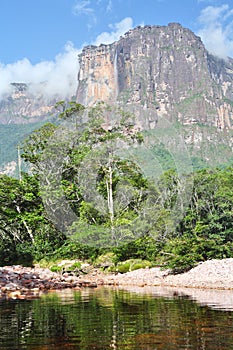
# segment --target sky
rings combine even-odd
[[[222,58],[233,57],[233,0],[228,0],[0,0],[0,99],[12,89],[11,82],[24,82],[30,84],[30,88],[36,92],[41,89],[40,83],[47,82],[42,91],[49,96],[59,94],[65,97],[74,95],[77,87],[78,55],[84,46],[89,44],[98,45],[102,43],[107,44],[115,41],[128,30],[139,25],[166,25],[171,22],[177,22],[200,36],[207,49],[212,53]]]

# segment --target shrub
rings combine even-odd
[[[94,263],[94,264],[96,267],[100,267],[104,268],[113,267],[115,263],[116,259],[116,255],[112,252],[108,252],[108,253],[103,254],[97,257]]]
[[[69,267],[69,270],[72,271],[78,269],[78,270],[81,269],[82,265],[81,266],[81,262],[77,261],[79,262],[75,262],[74,264],[71,264],[73,265]]]
[[[69,240],[67,240],[63,245],[54,251],[53,256],[53,260],[64,259],[62,258],[69,259],[95,259],[98,254],[98,249],[85,245],[78,243],[80,242],[76,242]]]
[[[163,242],[157,241],[156,240],[149,236],[145,236],[129,243],[120,246],[113,249],[114,253],[116,254],[116,258],[115,260],[116,262],[125,261],[129,259],[140,259],[145,260],[154,261],[160,250],[162,245],[163,245]]]
[[[152,265],[153,264],[149,261],[145,260],[140,260],[142,261],[136,261],[132,263],[131,267],[131,271],[143,268],[151,267]]]
[[[11,265],[17,263],[17,253],[15,244],[9,240],[2,240],[0,243],[0,266],[9,265]]]
[[[138,259],[130,259],[124,262],[119,262],[116,267],[115,270],[121,273],[125,273],[127,272],[136,270],[142,268],[151,267],[152,265],[152,263],[150,261]]]
[[[121,273],[125,273],[130,271],[130,262],[126,262],[128,261],[120,263],[117,265],[116,271],[120,272]]]
[[[50,269],[52,272],[56,272],[57,273],[62,271],[63,267],[62,266],[54,265],[50,267]]]
[[[204,261],[211,259],[221,259],[226,258],[233,257],[233,243],[231,242],[224,243],[220,237],[210,238],[195,236],[190,237],[185,235],[186,236],[174,238],[166,243],[163,250],[160,254],[160,262],[164,264],[164,268],[169,268],[175,273],[179,273],[187,271],[196,266],[199,262]]]

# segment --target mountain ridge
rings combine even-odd
[[[150,26],[138,27],[127,32],[120,40],[108,45],[92,46],[85,47],[79,56],[80,68],[78,76],[77,102],[87,106],[92,105],[98,101],[104,101],[123,105],[132,104],[138,104],[146,108],[149,107],[154,109],[156,118],[165,117],[172,121],[178,121],[183,124],[202,123],[222,129],[227,128],[232,130],[233,110],[233,59],[224,60],[211,55],[206,49],[200,38],[191,31],[177,23],[171,23],[166,26]]]
[[[93,105],[99,101],[104,101],[127,109],[133,107],[136,117],[137,129],[145,130],[154,129],[158,124],[163,119],[179,126],[179,131],[188,146],[191,157],[198,158],[198,162],[204,165],[209,164],[211,157],[218,160],[216,164],[232,162],[233,136],[233,59],[229,58],[225,60],[212,55],[206,49],[200,38],[193,33],[190,29],[182,27],[179,23],[170,23],[166,26],[149,25],[132,29],[125,33],[119,40],[107,45],[103,44],[96,46],[91,45],[84,47],[79,56],[80,67],[78,74],[76,95],[70,98],[76,98],[76,102],[88,107]],[[56,114],[54,107],[58,100],[64,100],[64,96],[55,96],[47,99],[43,94],[43,82],[41,86],[41,94],[33,94],[30,84],[16,82],[12,82],[11,91],[0,103],[0,116],[1,132],[4,136],[4,125],[25,124],[31,124],[25,135],[32,129],[33,124],[45,122]],[[19,129],[12,127],[11,139],[6,149],[15,148],[11,154],[16,154],[16,142],[23,138],[17,134]],[[7,167],[7,158],[4,153],[1,158]],[[9,162],[15,161],[15,157],[9,156]],[[3,168],[0,163],[0,173]],[[217,152],[221,153],[216,157]]]

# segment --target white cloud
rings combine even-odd
[[[97,18],[96,17],[94,8],[89,5],[91,5],[91,1],[89,0],[78,0],[75,4],[73,8],[73,12],[74,14],[79,16],[81,15],[85,15],[89,18],[89,22],[87,24],[88,28],[91,29],[93,25],[93,24],[97,22]]]
[[[216,55],[222,58],[226,58],[229,56],[233,57],[233,10],[226,4],[218,7],[210,6],[203,9],[198,19],[201,25],[201,29],[197,33],[202,39],[206,47],[211,53]]]
[[[94,13],[94,9],[90,7],[90,0],[79,0],[81,1],[77,1],[73,8],[73,10],[74,14],[79,15],[83,15],[81,14],[87,15],[91,15]]]
[[[65,97],[69,97],[75,94],[77,86],[77,82],[78,60],[77,56],[80,51],[74,48],[72,43],[67,43],[63,52],[57,55],[53,61],[43,61],[34,65],[26,58],[11,64],[4,65],[0,63],[0,98],[5,94],[10,92],[12,88],[10,84],[13,82],[21,82],[29,84],[30,91],[36,93],[43,92],[44,96],[50,97],[57,95]],[[43,91],[41,91],[41,83],[43,83]]]
[[[109,25],[109,28],[113,30],[110,32],[104,32],[97,36],[97,37],[93,44],[96,45],[105,44],[109,44],[113,42],[118,40],[123,34],[133,27],[133,22],[132,18],[128,17],[117,23]]]
[[[77,75],[79,67],[78,56],[82,49],[76,49],[70,41],[65,46],[63,52],[59,53],[53,61],[42,61],[33,65],[27,57],[12,64],[0,64],[0,99],[6,94],[11,92],[13,88],[10,83],[27,83],[31,93],[42,94],[50,99],[56,95],[60,98],[69,98],[74,95],[75,95],[77,87]],[[101,43],[109,44],[115,41],[133,26],[133,22],[131,18],[125,18],[120,22],[109,26],[111,32],[104,32],[97,37],[92,44],[97,45]]]

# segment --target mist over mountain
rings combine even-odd
[[[143,117],[137,117],[137,124],[142,130],[155,128],[159,120],[165,119],[172,123],[179,123],[182,127],[182,131],[187,142],[192,149],[192,157],[198,157],[204,165],[217,153],[216,145],[222,145],[224,149],[224,158],[220,153],[218,161],[229,162],[232,158],[233,137],[231,132],[233,124],[233,60],[219,53],[218,57],[209,52],[204,45],[201,39],[190,30],[177,23],[171,23],[167,26],[140,26],[132,30],[132,20],[127,18],[114,27],[111,33],[103,33],[97,37],[94,43],[79,50],[75,49],[72,43],[67,44],[63,53],[58,55],[53,62],[41,62],[34,66],[26,59],[17,63],[0,67],[2,78],[0,85],[0,123],[4,130],[4,125],[23,125],[43,122],[55,114],[54,106],[56,102],[62,99],[74,100],[86,106],[90,106],[99,101],[105,101],[125,107],[130,105],[144,109]],[[16,149],[19,138],[14,138],[12,145]],[[208,154],[207,139],[213,150]],[[0,161],[7,164],[5,154]],[[146,113],[147,108],[153,111],[153,113]]]
[[[35,94],[43,92],[43,94],[49,98],[58,95],[65,97],[70,97],[75,91],[77,83],[76,73],[78,69],[78,65],[77,56],[80,50],[75,49],[72,43],[67,43],[63,52],[57,55],[53,61],[43,61],[34,65],[26,58],[13,64],[6,65],[0,64],[0,71],[1,76],[0,83],[0,99],[4,98],[7,95],[15,91],[10,83],[24,83],[28,84],[31,93]],[[43,89],[41,87],[43,83]]]

